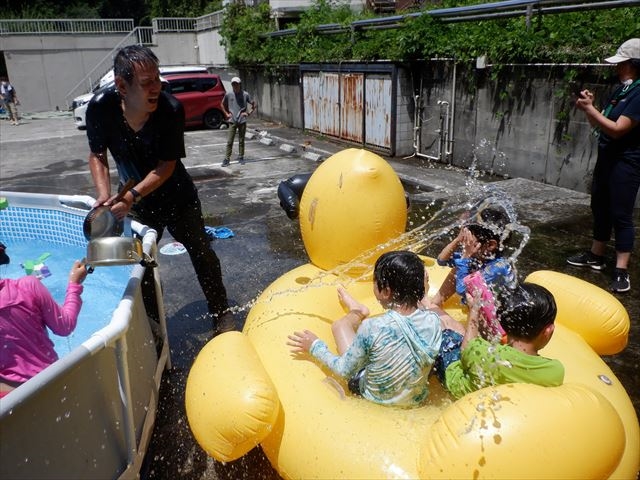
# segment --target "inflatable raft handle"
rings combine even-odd
[[[190,427],[197,441],[206,452],[217,460],[225,462],[238,459],[259,444],[271,432],[280,410],[280,404],[275,387],[265,370],[253,346],[245,335],[239,332],[227,332],[216,337],[207,344],[198,355],[192,367],[187,380],[185,395],[186,413]]]

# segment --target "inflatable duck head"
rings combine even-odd
[[[392,247],[385,248],[385,244],[404,233],[407,220],[407,209],[403,186],[391,166],[379,155],[363,149],[348,148],[326,159],[315,171],[305,187],[300,203],[300,224],[302,237],[308,256],[314,265],[324,270],[330,270],[346,264],[363,253],[378,247],[371,259],[371,265],[379,255]]]

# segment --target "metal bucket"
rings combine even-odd
[[[87,246],[87,254],[86,261],[88,265],[94,266],[106,266],[129,265],[138,263],[147,264],[149,259],[143,252],[142,242],[138,238],[130,237],[103,237],[90,240]]]

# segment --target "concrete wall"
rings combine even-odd
[[[243,83],[243,88],[251,93],[258,105],[259,116],[268,118],[296,128],[303,128],[302,107],[302,92],[300,86],[300,75],[298,65],[292,66],[283,66],[268,71],[264,69],[252,68],[241,69],[239,73]]]
[[[154,44],[152,48],[163,65],[192,65],[200,63],[198,43],[195,32],[189,32],[179,33],[154,33]]]
[[[587,88],[595,92],[597,99],[605,99],[614,86],[609,67],[555,67],[541,66],[505,67],[492,79],[487,71],[478,71],[470,65],[455,65],[450,61],[434,61],[399,69],[397,79],[395,157],[409,156],[415,153],[426,158],[464,168],[474,165],[476,169],[503,176],[524,178],[588,193],[597,154],[597,142],[584,115],[573,106],[575,90]],[[275,76],[264,69],[242,71],[244,87],[254,95],[260,106],[259,115],[296,128],[303,128],[299,74],[289,66],[286,75]],[[419,137],[414,139],[414,120],[417,107],[420,120]],[[448,143],[442,133],[450,126]],[[451,119],[446,120],[447,108]],[[414,141],[421,147],[416,151]]]
[[[218,29],[204,32],[198,32],[196,36],[196,40],[198,48],[198,63],[200,64],[216,66],[223,66],[227,65],[226,49],[222,46],[221,41],[222,40]]]
[[[468,168],[476,160],[478,169],[512,177],[521,177],[583,192],[588,192],[597,154],[597,142],[583,113],[574,108],[574,90],[588,88],[596,93],[596,101],[604,101],[614,85],[609,79],[611,70],[607,68],[518,66],[503,68],[494,80],[485,79],[489,72],[475,72],[466,67],[458,77],[456,100],[455,144],[452,164]],[[470,77],[475,78],[473,91],[464,81]],[[564,79],[574,77],[577,71],[577,76],[572,82]]]
[[[395,155],[403,157],[413,154],[414,120],[414,114],[413,79],[409,70],[402,68],[397,71],[396,83],[397,83],[395,123]]]
[[[67,109],[66,96],[79,81],[85,76],[124,38],[126,34],[100,35],[57,35],[50,34],[38,36],[20,35],[0,36],[0,49],[4,54],[7,70],[11,83],[15,86],[21,105],[21,110],[28,112],[50,111],[58,109],[63,110]],[[106,72],[95,72],[96,81]]]

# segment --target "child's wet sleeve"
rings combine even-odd
[[[470,273],[471,267],[470,258],[457,258],[454,260],[456,271],[455,277],[456,279],[456,293],[464,299],[466,291],[466,288],[464,284],[463,279]]]
[[[478,337],[470,341],[466,348],[462,350],[460,360],[451,363],[447,368],[445,374],[445,381],[447,390],[457,399],[484,386],[482,382],[482,375],[478,376],[476,373],[483,370],[483,364],[486,360],[488,354],[487,347],[487,342]]]

